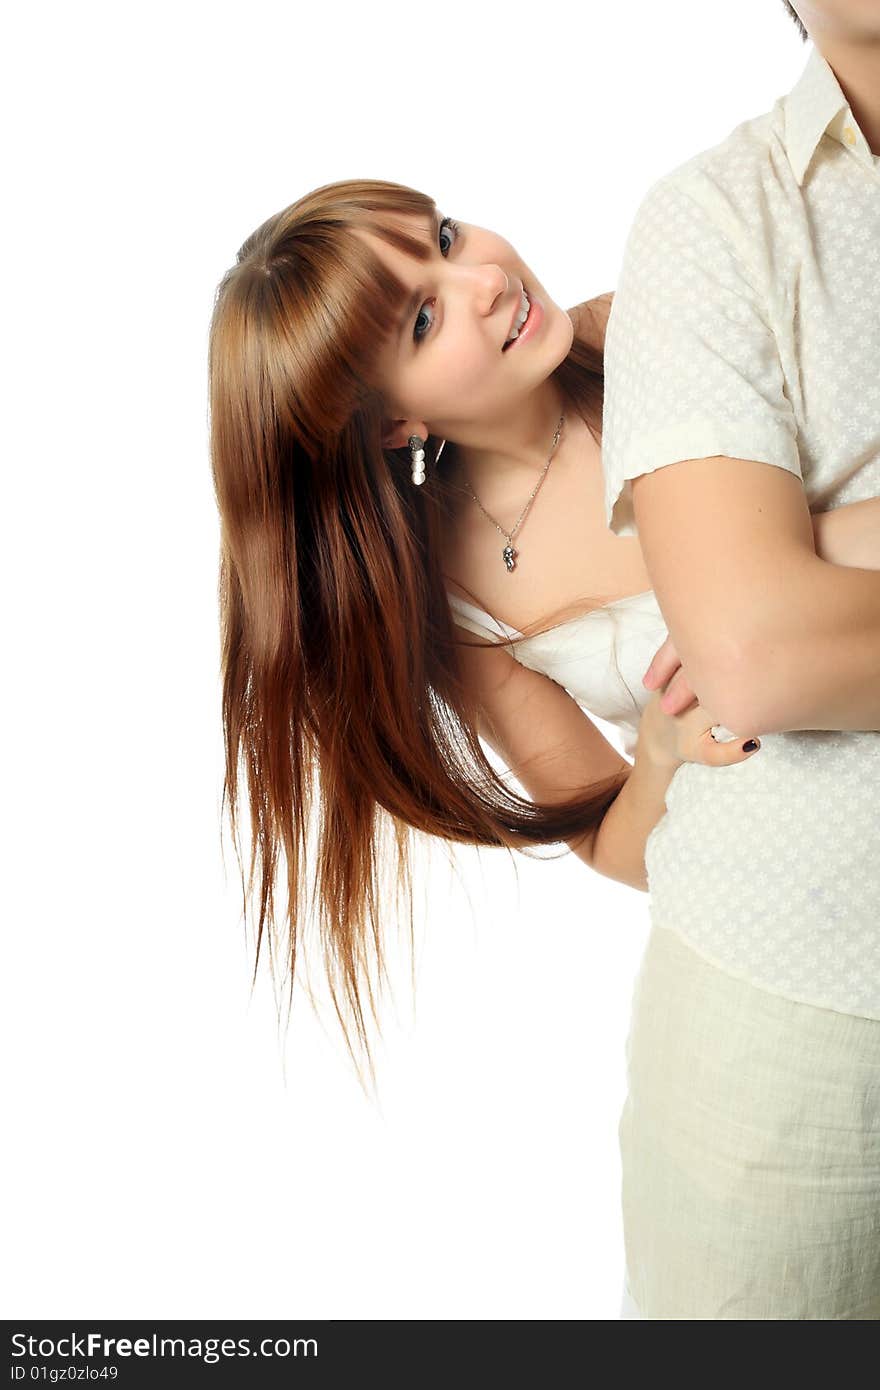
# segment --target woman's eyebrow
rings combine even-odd
[[[419,285],[413,293],[405,307],[398,324],[397,337],[399,341],[405,327],[425,296],[425,288]],[[442,218],[439,209],[435,209],[432,217],[428,223],[429,236],[432,241],[432,245],[436,244],[437,236]]]

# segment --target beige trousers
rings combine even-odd
[[[629,1087],[619,1126],[627,1284],[635,1306],[622,1315],[656,1319],[874,1319],[880,1317],[880,1022],[795,1002],[756,987],[713,966],[672,930],[652,929],[635,985],[627,1054]]]

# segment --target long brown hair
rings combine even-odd
[[[425,244],[382,222],[383,214],[434,216],[435,202],[416,190],[377,180],[351,180],[320,187],[267,220],[246,239],[217,288],[209,339],[210,450],[221,529],[219,588],[225,777],[223,791],[242,878],[245,911],[257,895],[256,972],[264,929],[268,927],[270,964],[280,951],[275,899],[282,856],[286,869],[285,948],[291,997],[298,950],[308,923],[316,918],[335,1012],[356,1065],[350,1023],[373,1071],[362,991],[367,988],[373,1019],[378,1023],[370,966],[386,977],[381,926],[391,888],[404,895],[412,937],[412,831],[473,845],[517,848],[570,841],[593,832],[626,779],[620,774],[585,788],[575,800],[546,806],[518,796],[491,765],[479,741],[479,713],[460,676],[458,647],[467,640],[453,622],[441,567],[439,539],[447,505],[444,468],[455,449],[451,440],[436,469],[429,467],[440,441],[428,440],[429,479],[420,489],[411,485],[409,451],[381,447],[385,411],[373,378],[377,349],[394,326],[408,291],[353,229],[364,226],[415,257],[426,258]],[[569,355],[553,372],[564,395],[598,439],[602,404],[602,353],[576,336]],[[246,877],[240,849],[239,804],[244,790],[250,815],[250,862]]]

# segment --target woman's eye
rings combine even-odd
[[[438,240],[441,252],[444,256],[448,255],[448,251],[458,238],[460,234],[460,228],[456,221],[449,217],[443,217],[438,230]],[[434,319],[429,320],[426,327],[419,328],[426,310],[434,301],[426,301],[420,309],[415,322],[413,334],[414,338],[417,342],[424,338]],[[452,232],[452,240],[444,247],[444,233]]]
[[[427,326],[420,327],[420,322],[423,322],[425,313],[428,305],[434,301],[426,301],[426,304],[421,307],[417,316],[414,327],[414,337],[417,342],[423,337],[430,327],[432,319],[428,321]]]
[[[438,239],[440,242],[441,253],[443,250],[442,238],[445,231],[452,231],[453,235],[451,244],[454,244],[460,233],[459,225],[450,217],[444,217],[441,222],[438,233]]]

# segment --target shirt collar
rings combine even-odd
[[[870,147],[852,115],[848,102],[830,66],[817,48],[813,47],[811,54],[799,80],[784,100],[786,149],[798,186],[802,185],[805,174],[821,138],[826,132],[855,151],[859,151],[873,163]]]

